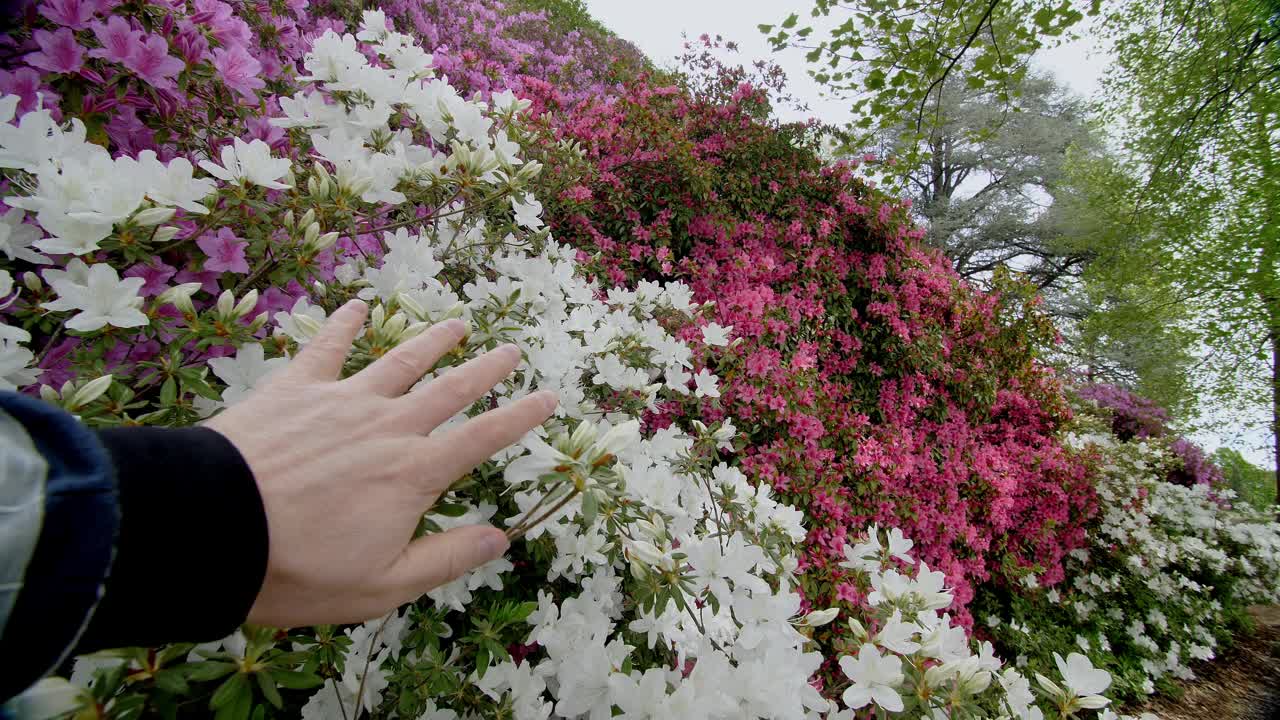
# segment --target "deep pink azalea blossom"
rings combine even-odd
[[[38,10],[39,14],[56,24],[78,30],[86,29],[95,15],[104,9],[101,3],[94,0],[43,0],[39,3]]]
[[[33,37],[41,51],[27,55],[26,61],[31,66],[55,73],[75,73],[82,67],[85,49],[78,43],[72,30],[64,27],[54,32],[43,30],[36,30]]]
[[[249,272],[249,267],[245,257],[245,251],[248,246],[247,242],[239,240],[229,228],[223,227],[214,235],[207,235],[197,240],[198,247],[209,256],[204,263],[204,270],[211,272],[226,272],[245,273]]]
[[[169,55],[169,45],[163,37],[151,34],[146,39],[123,64],[147,82],[161,89],[171,89],[176,86],[173,79],[185,68],[184,60]]]
[[[265,83],[259,76],[263,66],[241,46],[234,46],[229,48],[218,48],[213,51],[213,64],[218,76],[228,88],[238,93],[251,103],[258,101],[255,91],[264,87]]]
[[[96,21],[92,26],[94,34],[102,47],[90,50],[89,57],[103,59],[111,62],[126,64],[142,43],[143,33],[133,28],[127,20],[120,16],[111,16],[106,23]]]
[[[148,297],[157,295],[168,288],[168,281],[176,274],[176,269],[157,259],[151,264],[141,263],[132,266],[122,274],[126,277],[140,277],[146,281],[140,290],[141,295]]]

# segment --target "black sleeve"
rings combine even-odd
[[[266,571],[269,544],[264,507],[252,472],[238,450],[224,436],[206,427],[186,428],[125,428],[102,431],[98,436],[113,460],[118,484],[121,523],[113,562],[102,599],[76,649],[77,654],[121,646],[153,646],[169,642],[214,640],[227,636],[243,623],[261,587]]]

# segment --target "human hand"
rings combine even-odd
[[[378,616],[501,555],[509,545],[501,529],[469,525],[414,540],[412,536],[423,513],[461,476],[547,419],[558,403],[553,392],[540,392],[471,419],[460,427],[426,438],[426,434],[470,405],[515,369],[521,356],[514,346],[499,347],[430,382],[424,389],[405,394],[465,333],[465,324],[457,319],[440,323],[394,349],[351,378],[337,380],[347,354],[364,323],[368,307],[355,300],[338,309],[301,353],[245,400],[209,420],[206,425],[229,439],[239,450],[255,475],[266,511],[270,546],[266,577],[248,618],[251,623],[282,627],[363,621]]]

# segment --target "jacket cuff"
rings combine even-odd
[[[0,674],[0,702],[16,694],[61,663],[74,646],[103,591],[103,585],[112,563],[112,547],[120,526],[117,496],[109,456],[94,434],[69,414],[43,401],[14,393],[0,393],[0,409],[19,422],[48,466],[44,484],[44,504],[39,536],[25,569],[21,585],[4,628],[1,646],[9,657],[0,664],[7,670]]]
[[[120,495],[121,525],[117,545],[117,555],[100,604],[78,646],[77,653],[122,646],[150,646],[179,641],[199,642],[220,639],[232,633],[246,618],[264,581],[269,547],[266,515],[254,476],[238,450],[224,436],[206,427],[184,428],[126,428],[101,431],[99,437],[114,460]]]

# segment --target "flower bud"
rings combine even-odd
[[[251,322],[249,328],[249,333],[255,333],[263,327],[269,321],[269,313],[265,311],[255,317]]]
[[[383,326],[383,331],[387,337],[394,339],[398,339],[408,324],[408,319],[404,313],[400,312],[396,312]]]
[[[319,236],[321,228],[318,222],[312,222],[305,227],[303,238],[304,245],[311,246]]]
[[[192,295],[201,288],[201,284],[197,282],[178,284],[162,292],[156,299],[157,305],[172,304],[185,314],[194,314],[195,310],[191,300]]]
[[[312,288],[316,295],[321,298],[327,296],[328,291],[326,286],[319,281],[313,281]]]
[[[293,210],[289,209],[284,215],[282,224],[286,229],[291,230],[295,227],[295,216]]]
[[[839,613],[839,608],[832,608],[811,612],[802,619],[799,624],[806,627],[821,627],[833,621]]]
[[[28,271],[22,274],[22,281],[26,288],[33,292],[39,292],[43,286],[40,278],[35,272]]]
[[[299,330],[309,338],[314,336],[319,333],[322,327],[321,322],[310,316],[303,314],[293,315],[293,320]]]
[[[397,303],[415,318],[420,320],[426,318],[426,312],[424,307],[406,293],[398,293],[396,297]]]
[[[1064,691],[1055,683],[1045,676],[1039,673],[1035,673],[1035,676],[1040,685],[1048,692],[1056,697],[1065,697]]]
[[[298,223],[298,227],[305,228],[315,222],[316,214],[314,209],[308,209],[304,214]]]
[[[55,389],[48,385],[41,385],[39,391],[41,399],[50,403],[58,403],[61,399],[59,394]]]
[[[855,618],[850,617],[848,621],[851,630],[856,641],[860,644],[866,642],[868,635],[866,628]]]
[[[463,317],[465,310],[465,304],[461,302],[457,302],[452,306],[441,316],[441,321],[445,320]]]
[[[75,392],[71,399],[70,407],[74,408],[80,408],[92,402],[105,393],[112,383],[113,379],[112,375],[109,374],[104,376],[97,378],[87,383]]]
[[[1076,702],[1079,706],[1085,709],[1100,709],[1106,706],[1111,701],[1107,698],[1100,695],[1089,695],[1078,698]]]
[[[320,235],[314,242],[310,243],[310,248],[315,252],[320,252],[330,247],[335,244],[340,235],[336,230]]]
[[[134,215],[133,219],[136,224],[144,227],[158,225],[168,221],[174,216],[176,211],[172,208],[162,207],[154,207],[140,211]]]
[[[154,242],[161,243],[167,243],[175,238],[179,231],[178,227],[170,226],[165,226],[157,229],[154,233],[152,238]]]
[[[234,308],[234,314],[236,318],[244,317],[254,309],[258,301],[259,294],[256,289],[251,289]]]
[[[234,296],[230,290],[225,290],[220,295],[216,302],[216,309],[219,315],[225,317],[231,315],[235,305]]]

